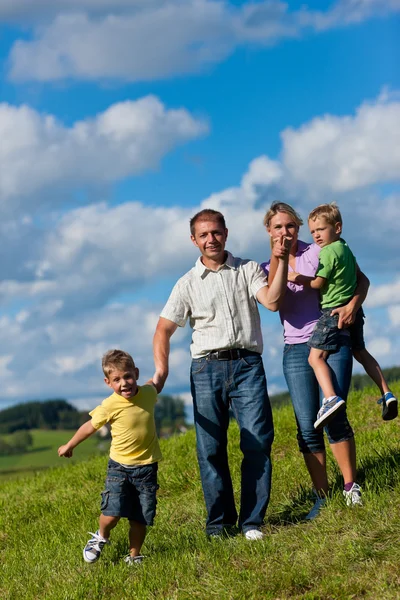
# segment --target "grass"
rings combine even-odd
[[[21,477],[21,475],[27,476],[34,475],[35,472],[55,466],[60,466],[61,462],[57,454],[57,450],[59,446],[67,442],[72,436],[75,431],[57,430],[31,430],[31,434],[33,438],[33,444],[27,453],[5,456],[0,456],[0,480]],[[78,462],[86,459],[99,453],[99,443],[105,445],[104,449],[107,450],[109,444],[105,442],[99,442],[97,436],[88,439],[85,443],[79,446],[74,453],[71,462]]]
[[[333,460],[329,458],[328,467],[333,493],[319,518],[310,524],[303,520],[311,506],[310,483],[296,445],[294,420],[291,407],[284,406],[274,411],[276,434],[273,450],[274,469],[272,495],[265,526],[266,540],[251,543],[239,535],[226,540],[207,541],[203,532],[205,514],[195,453],[194,431],[161,443],[165,459],[160,465],[160,487],[157,519],[146,540],[143,550],[148,559],[139,567],[127,567],[121,559],[127,551],[127,523],[121,522],[113,532],[111,545],[107,547],[98,563],[89,566],[82,560],[82,548],[88,538],[87,533],[97,528],[100,492],[104,481],[106,457],[97,457],[60,469],[52,469],[28,479],[3,483],[0,492],[0,599],[43,599],[47,600],[98,599],[135,600],[216,599],[221,600],[272,599],[279,600],[400,599],[400,456],[399,437],[400,419],[387,423],[382,422],[379,409],[373,401],[375,394],[371,388],[351,395],[349,399],[349,414],[357,436],[359,477],[364,493],[364,508],[347,509],[341,495],[341,478]],[[235,492],[239,494],[240,458],[237,426],[232,422],[229,434],[229,446]],[[400,394],[400,384],[394,384],[394,392]]]

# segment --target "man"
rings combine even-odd
[[[239,527],[247,539],[254,540],[263,538],[261,529],[270,494],[271,470],[270,452],[273,439],[273,424],[262,359],[262,336],[257,301],[275,312],[286,285],[288,265],[288,248],[285,239],[274,245],[274,254],[278,259],[278,271],[269,288],[264,274],[256,262],[233,257],[225,248],[228,233],[223,215],[211,209],[205,209],[195,215],[190,221],[191,239],[201,254],[194,267],[177,282],[161,314],[154,337],[154,355],[156,371],[153,380],[160,392],[167,378],[170,339],[178,326],[183,327],[188,319],[193,330],[191,349],[191,389],[193,398],[198,460],[207,512],[206,533],[210,536],[220,536],[236,524],[237,518],[227,453],[227,433],[229,422],[229,406],[231,405],[240,428],[240,446],[243,453]]]

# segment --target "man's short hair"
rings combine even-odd
[[[221,212],[211,209],[204,209],[197,213],[191,218],[190,223],[190,227],[191,235],[194,236],[195,234],[195,224],[198,222],[212,221],[216,221],[222,226],[225,231],[226,227],[225,220]]]
[[[314,221],[318,218],[324,218],[329,224],[333,226],[337,223],[342,224],[342,217],[339,209],[336,203],[333,202],[328,204],[322,204],[313,209],[310,213],[308,219]]]
[[[108,378],[111,372],[116,369],[122,371],[136,369],[135,364],[133,359],[130,354],[124,351],[117,349],[112,349],[105,353],[102,359],[102,366],[103,372],[106,378]]]

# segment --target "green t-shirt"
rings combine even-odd
[[[356,263],[356,259],[347,244],[342,238],[321,249],[319,256],[319,264],[316,272],[316,276],[324,277],[327,281],[326,285],[321,289],[321,308],[327,308],[336,307],[347,303],[353,297],[356,287],[357,274]]]

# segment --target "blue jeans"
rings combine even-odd
[[[229,407],[231,403],[240,431],[240,447],[243,454],[241,469],[241,504],[239,518],[239,527],[243,531],[262,525],[269,500],[272,470],[270,456],[273,434],[272,412],[267,392],[265,374],[261,356],[255,353],[235,360],[214,360],[206,358],[194,359],[191,366],[191,387],[194,404],[194,417],[196,430],[197,452],[203,490],[207,512],[206,533],[210,534],[220,532],[226,527],[235,526],[237,519],[232,483],[228,464],[227,445],[227,432],[229,424]]]
[[[312,369],[308,363],[308,358],[310,349],[306,343],[285,345],[283,359],[283,370],[291,398],[297,422],[297,437],[300,451],[304,453],[314,453],[324,451],[324,443],[323,430],[315,430],[313,424],[316,419],[321,402],[319,386]],[[339,396],[346,400],[350,386],[352,370],[352,353],[349,337],[343,339],[337,351],[330,353],[327,363],[330,367],[334,389]],[[328,439],[331,444],[349,440],[355,436],[347,418],[346,410],[339,411],[326,428]]]

